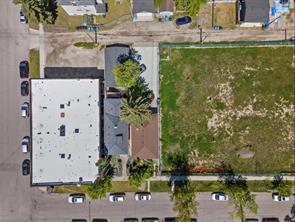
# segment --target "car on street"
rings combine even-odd
[[[109,201],[112,202],[121,202],[125,201],[126,197],[126,194],[124,193],[111,193],[109,196]]]
[[[30,174],[30,160],[29,159],[25,159],[22,163],[22,174],[25,176]]]
[[[243,221],[246,222],[259,222],[259,219],[255,218],[247,218]]]
[[[190,16],[185,16],[183,17],[177,18],[176,21],[176,25],[184,25],[190,23],[191,23],[192,19]]]
[[[125,222],[138,222],[140,221],[136,218],[126,218],[122,221]]]
[[[212,26],[212,29],[215,30],[222,30],[224,28],[221,26]]]
[[[146,68],[145,64],[140,64],[139,69],[140,69],[140,73],[143,73],[146,69]]]
[[[21,142],[21,148],[23,153],[25,153],[29,152],[29,146],[30,140],[28,136],[27,136],[23,137],[23,138]]]
[[[142,221],[143,222],[160,222],[159,218],[151,217],[145,217],[147,218],[142,218],[141,222]]]
[[[281,221],[277,218],[264,218],[263,217],[262,222],[279,222]]]
[[[289,199],[289,196],[282,196],[277,193],[273,193],[272,196],[272,198],[274,201],[281,202],[289,201],[290,197]]]
[[[85,198],[85,194],[70,194],[68,198],[68,203],[75,204],[79,204],[84,203]]]
[[[136,193],[135,194],[135,200],[140,201],[151,200],[151,193],[149,192],[138,192]]]
[[[29,92],[29,85],[28,81],[22,81],[21,84],[21,95],[24,96],[28,96]]]
[[[221,192],[213,192],[211,195],[212,200],[219,201],[227,201],[228,199],[228,197],[225,193]]]
[[[73,219],[70,221],[75,222],[87,222],[87,220],[85,219]]]
[[[94,222],[108,222],[108,220],[103,218],[95,218],[91,221]]]
[[[27,18],[24,14],[22,10],[21,9],[19,15],[20,13],[20,23],[25,24],[27,23]]]
[[[24,102],[21,106],[21,116],[24,118],[28,118],[29,116],[29,103],[28,102]]]
[[[174,217],[165,217],[164,220],[164,222],[176,222],[176,219],[178,218]],[[197,222],[197,219],[195,218],[191,218],[190,222]]]
[[[29,76],[29,65],[28,61],[24,60],[25,61],[21,61],[19,65],[19,70],[21,79],[22,78],[28,78]]]

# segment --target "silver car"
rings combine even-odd
[[[24,102],[21,106],[21,116],[24,118],[28,118],[29,116],[29,103],[28,102]]]

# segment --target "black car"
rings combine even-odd
[[[25,159],[22,164],[22,174],[25,176],[30,174],[30,160],[29,159]]]
[[[96,218],[91,221],[93,222],[108,222],[108,220],[103,218]]]
[[[147,218],[142,218],[142,222],[160,222],[159,218],[149,217],[145,217]]]
[[[27,96],[29,93],[29,86],[28,88],[29,84],[28,81],[22,81],[21,86],[21,95],[23,96]]]
[[[122,221],[127,222],[138,222],[140,221],[136,218],[126,218]]]
[[[176,222],[176,219],[178,218],[174,217],[166,217],[165,219],[164,217],[164,222]],[[197,219],[195,218],[191,218],[191,222],[197,222]]]
[[[85,219],[72,219],[72,222],[87,222],[87,220]]]
[[[19,70],[21,79],[22,78],[28,78],[29,76],[29,65],[28,61],[21,61],[19,65]]]
[[[184,17],[177,18],[176,21],[176,25],[184,25],[190,23],[192,20],[192,18],[188,16],[184,16]]]

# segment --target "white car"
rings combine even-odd
[[[25,153],[29,152],[29,141],[30,143],[29,138],[30,137],[26,136],[22,139],[21,144],[21,148],[23,153]]]
[[[215,192],[211,194],[212,200],[219,201],[228,201],[228,195],[224,194],[226,193],[220,192]]]
[[[121,202],[125,201],[126,197],[126,194],[124,193],[112,193],[111,195],[110,193],[109,200],[111,202]]]
[[[28,102],[24,102],[21,106],[21,116],[24,118],[28,118],[29,116],[29,103]]]
[[[151,200],[151,193],[147,192],[137,192],[139,193],[135,193],[135,199],[136,201],[140,201]]]
[[[281,196],[277,193],[273,193],[272,196],[272,198],[274,201],[281,202],[289,201],[289,196]]]
[[[27,23],[27,19],[22,10],[20,10],[20,23],[25,24]]]
[[[71,194],[68,198],[68,202],[72,204],[79,204],[83,203],[85,199],[85,195],[83,194]]]

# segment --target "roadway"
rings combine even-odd
[[[162,193],[155,193],[151,201],[144,203],[138,203],[132,200],[132,194],[128,194],[128,201],[118,204],[110,203],[105,199],[97,201],[87,201],[81,205],[71,205],[67,203],[67,196],[54,194],[49,195],[45,192],[37,188],[30,187],[30,178],[21,175],[21,162],[30,155],[21,154],[20,143],[22,137],[29,134],[29,119],[22,119],[20,116],[20,104],[24,101],[28,101],[30,98],[24,98],[20,96],[20,87],[21,79],[19,78],[18,67],[19,62],[24,59],[28,59],[28,52],[31,44],[30,39],[30,33],[27,26],[19,23],[19,7],[12,4],[10,0],[0,0],[0,13],[2,17],[0,21],[0,105],[0,193],[1,200],[0,203],[0,222],[14,222],[18,221],[29,222],[66,222],[73,218],[83,218],[87,219],[97,217],[104,217],[113,222],[119,221],[126,217],[156,216],[161,218],[165,216],[173,216],[172,205],[168,194]],[[231,209],[224,203],[216,203],[211,201],[208,193],[203,193],[199,195],[199,221],[203,222],[212,221],[221,222],[229,220],[228,212]],[[258,194],[257,201],[261,209],[258,215],[265,216],[278,216],[283,217],[289,213],[294,199],[288,203],[275,203],[270,198],[270,194]],[[36,43],[38,40],[35,32],[34,37]]]

